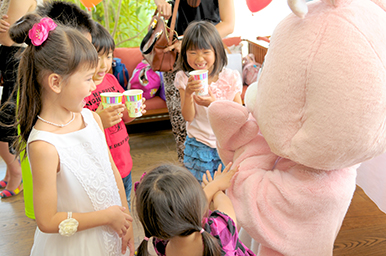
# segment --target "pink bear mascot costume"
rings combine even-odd
[[[231,186],[227,192],[234,204],[239,225],[260,245],[258,255],[315,256],[332,255],[334,243],[356,187],[356,170],[360,163],[383,153],[386,149],[386,0],[316,0],[303,5],[297,1],[289,0],[289,4],[294,13],[285,18],[276,28],[271,38],[271,42],[258,82],[248,89],[246,99],[247,108],[231,101],[215,101],[209,108],[209,118],[217,139],[218,151],[224,163],[232,162],[241,170],[233,177]]]

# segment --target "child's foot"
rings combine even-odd
[[[9,183],[7,181],[3,180],[1,180],[0,183],[0,187],[1,189],[7,187],[5,186]]]
[[[5,189],[4,190],[0,192],[0,198],[8,198],[16,195],[20,193],[23,189],[23,184],[21,183],[16,189],[12,191]]]

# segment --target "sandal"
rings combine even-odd
[[[0,188],[5,188],[8,183],[7,181],[1,180],[0,183]]]
[[[20,184],[16,189],[12,191],[5,189],[4,190],[0,192],[0,198],[6,198],[14,196],[20,193],[23,189],[23,184]]]

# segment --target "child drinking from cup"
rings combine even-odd
[[[93,79],[96,85],[96,89],[86,99],[86,105],[85,107],[97,113],[101,118],[107,142],[110,152],[122,178],[124,185],[129,206],[130,208],[132,181],[131,171],[132,167],[132,159],[130,153],[129,136],[125,125],[136,118],[129,117],[128,112],[124,104],[122,104],[122,100],[116,104],[110,104],[109,107],[104,107],[101,103],[101,93],[110,93],[117,92],[115,99],[120,98],[124,98],[122,94],[124,91],[120,84],[112,74],[108,73],[112,66],[113,56],[113,52],[115,48],[114,40],[107,30],[100,24],[96,22],[96,28],[92,38],[92,42],[98,53],[99,60],[97,69]],[[146,105],[142,105],[142,113],[146,112],[144,109]]]
[[[35,14],[29,14],[17,21],[10,29],[11,38],[17,43],[26,43],[28,46],[22,54],[18,71],[18,83],[20,94],[20,101],[16,113],[21,132],[17,139],[16,149],[18,154],[26,148],[31,167],[33,182],[33,200],[37,227],[31,252],[31,256],[52,255],[60,256],[77,255],[134,255],[134,243],[130,216],[122,180],[107,147],[101,121],[98,115],[84,108],[85,98],[96,88],[92,78],[98,63],[98,55],[92,44],[77,30],[57,24],[50,18],[42,18]],[[130,246],[130,252],[126,249]]]
[[[208,107],[214,100],[232,100],[241,104],[242,81],[238,71],[225,68],[227,64],[227,56],[220,36],[214,25],[206,21],[200,21],[198,22],[192,22],[185,31],[181,47],[181,53],[177,61],[178,67],[183,70],[176,73],[175,85],[179,90],[181,97],[181,102],[182,114],[187,123],[187,137],[185,142],[184,161],[185,166],[191,171],[198,181],[202,181],[202,176],[208,169],[212,176],[217,167],[221,162],[216,149],[216,139],[209,122],[208,117]],[[188,76],[186,72],[196,71],[207,71],[207,80],[203,83],[192,76]],[[205,88],[201,86],[208,83],[208,94],[203,96],[202,92]],[[206,77],[202,74],[196,76]]]
[[[143,176],[136,187],[136,208],[139,219],[144,229],[145,237],[136,251],[138,256],[148,256],[148,241],[153,237],[153,245],[158,256],[173,255],[196,255],[215,256],[226,255],[251,256],[255,254],[242,244],[238,237],[235,214],[232,203],[223,191],[229,187],[230,181],[237,169],[230,170],[231,163],[222,171],[220,165],[213,179],[209,173],[204,178],[203,189],[189,171],[182,167],[174,165],[161,165]],[[209,211],[208,204],[213,203],[213,212]]]

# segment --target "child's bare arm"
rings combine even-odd
[[[212,201],[215,194],[220,191],[225,191],[230,185],[230,181],[235,173],[238,171],[238,168],[230,169],[232,165],[232,161],[223,169],[225,170],[221,171],[222,167],[220,163],[218,169],[215,173],[213,179],[211,176],[209,171],[205,172],[207,173],[203,175],[203,181],[202,185],[205,193],[209,202],[211,202]]]
[[[201,87],[201,82],[198,80],[194,80],[193,77],[189,77],[187,84],[185,89],[179,89],[181,101],[181,112],[185,120],[189,122],[193,121],[195,117],[195,111],[193,94],[199,91]]]
[[[215,210],[218,210],[226,214],[234,221],[236,226],[237,226],[237,223],[235,211],[232,203],[230,199],[223,191],[220,191],[216,193],[213,198],[213,206]]]
[[[59,168],[59,157],[55,147],[47,142],[41,141],[34,141],[28,145],[29,149],[29,156],[33,180],[34,206],[36,221],[39,228],[42,232],[49,233],[59,233],[59,225],[63,220],[67,219],[67,212],[57,212],[57,194],[56,179]],[[113,206],[104,210],[85,213],[73,213],[71,216],[79,222],[78,231],[104,225],[110,225],[121,237],[127,229],[129,227],[129,222],[133,220],[129,214],[124,213],[124,207],[118,206]]]

